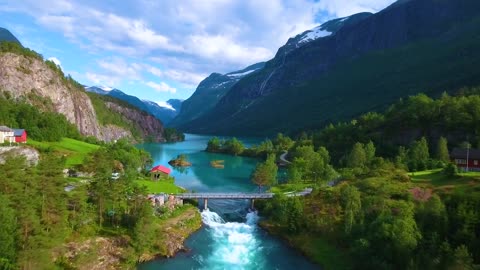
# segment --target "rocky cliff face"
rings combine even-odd
[[[35,149],[30,147],[24,146],[7,146],[3,147],[0,147],[0,164],[4,164],[6,160],[7,157],[12,156],[18,157],[19,156],[24,156],[28,165],[30,166],[34,166],[38,164],[39,159],[40,155],[38,151]]]
[[[76,125],[81,134],[96,137],[102,139],[101,129],[96,120],[96,115],[93,106],[88,97],[85,93],[65,84],[59,76],[42,61],[10,53],[0,54],[0,89],[8,92],[15,98],[25,97],[27,100],[35,95],[51,100],[55,111],[64,115],[68,121]],[[28,101],[34,102],[32,99]]]
[[[0,56],[0,91],[4,91],[10,94],[14,99],[25,99],[30,103],[37,105],[42,105],[43,109],[55,111],[64,115],[68,121],[76,125],[82,135],[89,136],[93,136],[103,141],[110,141],[125,137],[132,137],[131,132],[121,127],[110,125],[103,126],[98,123],[95,110],[90,99],[86,93],[70,83],[61,76],[53,69],[48,67],[42,60],[11,53],[2,53]],[[144,116],[139,112],[116,105],[112,107],[116,107],[116,111],[124,112],[126,120],[141,127],[140,130],[146,132],[141,134],[145,137],[152,135],[158,141],[163,141],[162,133],[157,131],[164,131],[160,122],[153,124],[151,117]]]
[[[112,110],[119,113],[126,119],[134,125],[141,132],[143,136],[148,138],[150,140],[157,142],[164,142],[165,140],[163,135],[164,133],[164,128],[161,122],[156,118],[152,115],[146,113],[132,108],[128,108],[112,102],[106,102],[107,107]],[[121,136],[121,133],[117,134]]]

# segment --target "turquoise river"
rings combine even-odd
[[[182,252],[170,259],[161,259],[139,265],[138,269],[142,270],[165,269],[227,269],[231,270],[244,269],[296,269],[300,270],[319,269],[317,265],[313,264],[295,250],[287,246],[281,241],[269,235],[256,225],[262,213],[249,212],[249,201],[237,200],[209,200],[208,206],[210,210],[203,210],[201,214],[204,225],[201,229],[188,238],[185,243],[188,252]],[[189,190],[209,192],[248,192],[257,190],[249,178],[258,160],[250,158],[208,153],[204,151],[210,137],[187,134],[184,142],[165,144],[145,144],[137,146],[151,153],[155,165],[160,164],[168,166],[168,161],[180,154],[186,154],[192,166],[185,170],[173,170],[172,174],[175,178],[175,183]],[[211,160],[224,160],[225,169],[216,169],[210,166]],[[241,139],[248,146],[260,141],[253,139]]]

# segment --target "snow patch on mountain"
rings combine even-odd
[[[104,86],[99,86],[99,88],[105,91],[110,91],[114,89],[115,88]]]
[[[333,33],[325,30],[324,31],[322,26],[319,26],[314,28],[311,30],[307,31],[301,35],[301,39],[297,42],[300,43],[306,43],[314,40],[319,38],[328,36],[332,34]]]
[[[254,70],[250,70],[240,73],[233,73],[225,74],[229,77],[232,78],[236,78],[243,77],[259,69],[252,69]]]

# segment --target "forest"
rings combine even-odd
[[[39,104],[33,106],[21,100],[13,101],[6,91],[3,96],[0,93],[0,123],[11,128],[21,128],[27,130],[29,138],[40,141],[58,141],[64,137],[75,138],[77,139],[81,137],[76,126],[68,122],[64,115],[52,112],[39,110],[39,108],[52,106],[48,100],[44,100],[37,96],[35,98]]]
[[[258,164],[250,179],[260,187],[267,186],[276,194],[273,200],[258,204],[261,214],[267,217],[262,223],[262,227],[275,234],[280,235],[326,269],[477,269],[480,264],[480,172],[461,172],[450,160],[449,153],[453,148],[479,147],[480,99],[478,88],[462,89],[454,97],[444,94],[436,100],[422,94],[403,99],[391,106],[384,113],[373,112],[362,115],[348,122],[329,125],[322,130],[298,134],[294,140],[281,133],[271,140],[267,139],[259,145],[246,148],[235,138],[224,140],[213,138],[208,143],[206,151],[267,158]],[[290,163],[283,178],[277,172],[276,160],[287,150]],[[315,187],[311,196],[290,198],[281,195],[284,191],[299,190],[305,187]]]
[[[151,167],[152,159],[148,153],[138,149],[126,140],[120,140],[116,143],[106,144],[91,153],[79,169],[86,173],[93,173],[90,180],[86,182],[78,178],[68,178],[64,177],[65,158],[48,151],[42,152],[38,165],[29,166],[23,157],[14,156],[7,158],[5,163],[0,165],[0,239],[0,269],[75,269],[82,261],[71,262],[71,258],[63,257],[67,250],[65,243],[83,241],[99,236],[106,236],[119,242],[123,251],[120,255],[123,267],[131,267],[136,264],[142,254],[149,253],[161,253],[162,240],[152,236],[162,230],[160,222],[167,214],[153,215],[154,211],[146,197],[148,191],[135,180],[144,175],[146,168]],[[76,181],[75,188],[68,191],[64,188],[69,181]],[[112,177],[113,172],[118,172],[120,177]]]

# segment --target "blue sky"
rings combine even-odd
[[[342,17],[363,11],[376,12],[391,4],[394,0],[223,0],[138,0],[134,1],[62,0],[0,0],[1,27],[7,28],[26,46],[42,54],[46,59],[53,58],[59,63],[66,74],[70,74],[82,84],[115,87],[129,94],[161,103],[171,98],[186,99],[191,95],[200,81],[213,72],[225,73],[243,68],[254,63],[271,59],[279,48],[291,37],[333,18]]]

